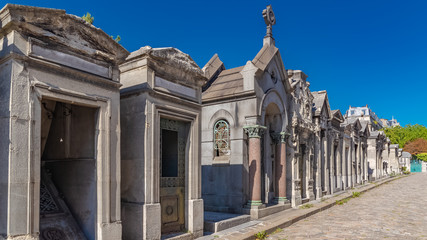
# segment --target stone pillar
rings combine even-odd
[[[275,171],[275,182],[276,186],[275,199],[278,204],[283,204],[287,202],[286,193],[286,136],[287,138],[286,132],[276,133],[272,134],[273,139],[276,145]]]
[[[337,175],[336,176],[336,188],[338,189],[342,189],[342,169],[341,171],[342,165],[341,149],[342,147],[341,140],[342,139],[338,138],[338,142],[336,156],[337,160],[336,171]]]
[[[368,176],[368,180],[371,181],[377,179],[377,156],[376,143],[376,139],[374,138],[369,138],[367,143],[367,159],[368,167],[367,165]]]
[[[322,172],[323,170],[323,178],[324,176],[323,183],[324,183],[323,190],[324,195],[327,195],[329,192],[329,175],[328,160],[329,162],[328,153],[328,132],[326,129],[325,134],[322,140],[323,140],[323,167]]]
[[[315,189],[315,195],[316,199],[320,199],[322,197],[321,195],[322,191],[321,184],[321,135],[320,128],[315,129],[315,150],[314,148],[315,154],[315,164],[314,162],[315,167],[314,168],[315,174],[314,178],[315,182],[314,191]]]
[[[248,208],[258,208],[261,206],[263,206],[261,198],[261,142],[260,140],[262,133],[266,128],[265,126],[255,125],[250,126],[245,126],[244,131],[248,134],[249,140],[249,145],[248,149],[249,153],[249,199],[247,205]]]

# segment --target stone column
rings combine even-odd
[[[275,199],[278,204],[283,204],[287,202],[286,193],[286,136],[287,138],[286,132],[282,132],[278,133],[272,133],[272,138],[276,145],[275,148],[276,152],[275,163],[275,184],[276,188],[275,195]]]
[[[376,179],[377,179],[377,156],[376,143],[376,139],[374,138],[369,138],[367,141],[367,161],[368,165],[367,166],[368,176],[368,180],[372,181]]]
[[[254,208],[262,206],[261,193],[261,142],[260,140],[262,133],[266,128],[265,126],[255,125],[250,126],[245,126],[244,131],[248,134],[249,140],[249,145],[248,149],[249,153],[249,199],[247,205],[248,208]]]
[[[322,140],[323,142],[323,170],[322,168],[323,174],[323,185],[324,183],[323,190],[323,194],[326,195],[329,193],[329,173],[328,160],[329,162],[328,153],[328,132],[326,129],[324,133],[325,134]]]
[[[341,174],[342,176],[342,169],[341,171],[342,165],[342,158],[341,153],[342,155],[341,146],[341,141],[340,136],[338,136],[338,140],[336,156],[337,160],[336,171],[337,175],[336,176],[336,187],[337,189],[341,189],[342,187],[342,179]]]
[[[314,177],[315,186],[314,187],[315,195],[316,199],[320,199],[322,197],[321,194],[322,192],[321,183],[321,136],[320,127],[316,127],[315,132],[315,137],[314,135],[315,141],[315,148],[314,150],[315,154],[314,173],[315,171],[313,178]]]

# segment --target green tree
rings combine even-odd
[[[427,162],[427,153],[421,153],[416,155],[417,159],[424,160],[422,161]]]
[[[427,128],[422,125],[417,124],[413,125],[407,125],[404,127],[399,126],[387,128],[382,129],[386,135],[390,140],[392,144],[399,144],[399,147],[402,148],[409,142],[413,141],[417,139],[427,139]]]

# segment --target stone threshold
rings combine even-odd
[[[399,175],[401,176],[381,178],[376,181],[353,187],[355,188],[339,192],[322,201],[316,200],[308,202],[314,206],[307,209],[301,209],[298,207],[290,209],[270,215],[260,219],[251,221],[245,224],[237,226],[227,230],[218,232],[208,236],[204,236],[202,240],[221,239],[255,239],[254,235],[259,232],[264,231],[268,234],[270,234],[278,228],[285,228],[312,215],[328,209],[336,205],[336,201],[347,199],[352,197],[352,193],[356,191],[362,193],[370,190],[389,182],[405,177],[405,175]]]
[[[210,233],[214,233],[237,226],[250,221],[251,219],[250,215],[244,214],[233,214],[229,213],[215,212],[205,211],[204,214],[204,232]]]
[[[175,233],[164,235],[161,236],[161,240],[190,240],[194,239],[193,235],[191,233],[187,233],[182,232],[178,233]]]

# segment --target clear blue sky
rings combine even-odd
[[[303,70],[309,77],[311,91],[328,90],[331,108],[341,110],[344,114],[349,106],[363,106],[367,104],[375,111],[380,118],[390,118],[394,116],[402,125],[411,124],[427,124],[427,0],[360,0],[356,1],[340,0],[300,0],[288,1],[284,0],[208,1],[135,1],[123,0],[119,1],[79,0],[66,1],[58,0],[2,0],[1,3],[11,3],[65,9],[68,13],[80,16],[89,11],[95,18],[94,25],[111,35],[120,35],[122,39],[121,44],[131,52],[145,45],[156,47],[175,47],[188,54],[202,67],[217,52],[227,69],[243,65],[254,57],[262,45],[262,39],[265,33],[265,25],[261,13],[267,4],[272,4],[278,22],[273,29],[276,45],[280,50],[286,68]]]

